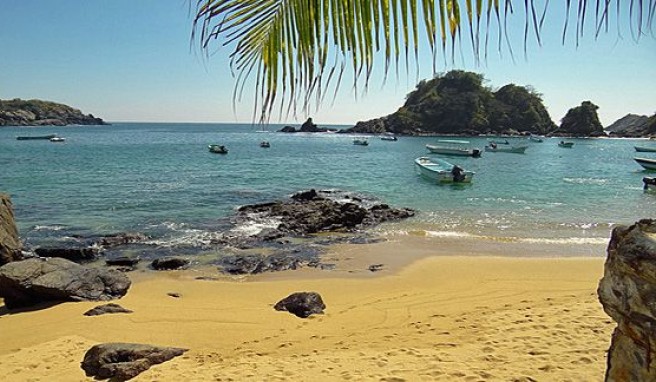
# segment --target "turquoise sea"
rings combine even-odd
[[[11,195],[21,236],[32,246],[68,235],[92,235],[131,231],[147,232],[159,244],[196,244],[206,242],[228,226],[229,219],[237,206],[283,198],[299,190],[314,188],[342,189],[375,197],[393,206],[414,208],[419,212],[415,218],[377,228],[380,233],[420,232],[433,237],[478,237],[575,244],[607,242],[610,230],[614,224],[629,224],[641,218],[654,217],[656,210],[656,193],[643,192],[641,178],[650,175],[631,159],[636,156],[656,157],[647,153],[636,154],[633,144],[656,146],[656,142],[626,139],[574,139],[574,148],[558,148],[556,137],[540,143],[523,141],[530,145],[525,154],[483,153],[482,158],[451,158],[446,160],[476,172],[472,185],[436,185],[416,175],[413,160],[420,156],[430,156],[424,145],[437,141],[437,137],[402,137],[396,142],[381,141],[378,137],[369,137],[370,146],[352,145],[353,135],[258,132],[258,126],[230,124],[130,123],[117,123],[110,126],[32,127],[0,127],[0,191]],[[52,134],[66,137],[65,144],[36,140],[19,142],[15,136]],[[230,149],[227,155],[210,154],[206,146],[211,143],[224,144]],[[488,138],[470,138],[473,145],[482,149]],[[261,140],[270,141],[270,149],[258,147]],[[281,126],[269,126],[272,132]]]

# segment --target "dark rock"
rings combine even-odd
[[[599,284],[597,292],[604,311],[618,324],[613,333],[607,361],[605,381],[656,381],[656,353],[652,350],[656,348],[656,301],[656,220],[645,219],[631,226],[619,226],[613,229],[607,251],[608,256],[605,264],[604,275]]]
[[[183,296],[180,293],[176,292],[168,292],[167,295],[174,298],[179,298]]]
[[[285,126],[278,132],[291,133],[295,133],[297,132],[295,128],[291,126]]]
[[[151,265],[156,270],[173,270],[182,269],[188,266],[190,262],[188,259],[179,258],[175,257],[163,257],[165,258],[160,258],[153,261]]]
[[[315,199],[318,197],[316,190],[312,189],[307,191],[303,191],[296,193],[291,196],[292,199],[300,201],[307,201]]]
[[[5,306],[10,309],[34,305],[42,302],[61,301],[99,301],[116,299],[125,295],[130,286],[131,282],[123,273],[113,270],[89,268],[61,258],[54,258],[38,259],[34,258],[21,261],[8,263],[0,268],[0,297],[4,298]]]
[[[313,314],[323,314],[323,311],[326,307],[320,295],[315,292],[298,292],[292,294],[275,304],[274,309],[280,311],[287,311],[301,318],[306,318]]]
[[[129,244],[142,242],[149,239],[147,235],[140,233],[129,232],[127,233],[120,233],[104,236],[100,238],[98,244],[104,247],[110,247]]]
[[[28,100],[14,99],[12,100],[0,100],[0,126],[35,126],[54,125],[58,126],[71,125],[103,125],[107,124],[101,118],[97,118],[90,114],[86,115],[79,110],[66,105],[40,100]]]
[[[300,132],[308,132],[312,133],[317,132],[325,132],[326,130],[327,129],[318,128],[318,126],[317,125],[313,123],[312,118],[308,118],[301,126],[300,128]]]
[[[291,270],[299,269],[308,260],[303,260],[300,256],[296,256],[284,254],[275,254],[267,256],[259,255],[232,255],[223,257],[220,262],[222,271],[226,273],[234,275],[249,274],[257,274],[265,272]]]
[[[10,262],[22,259],[21,251],[22,249],[22,244],[19,238],[17,228],[15,223],[12,205],[9,195],[0,193],[0,266]]]
[[[107,379],[111,378],[115,381],[124,381],[133,378],[144,371],[148,369],[153,365],[159,364],[181,355],[189,349],[162,347],[141,344],[121,343],[106,343],[93,346],[93,347],[87,351],[81,364],[81,367],[85,372],[88,377],[94,377],[97,379]]]
[[[63,258],[71,261],[78,262],[82,262],[95,260],[97,257],[100,249],[93,247],[95,248],[38,248],[33,251],[40,257]]]
[[[139,257],[134,258],[123,256],[111,259],[106,259],[106,264],[110,266],[114,266],[133,267],[139,263],[140,259]]]
[[[368,267],[368,271],[375,272],[383,270],[384,264],[373,264]]]
[[[126,313],[133,313],[133,310],[126,309],[119,305],[112,303],[108,303],[110,304],[101,305],[89,310],[83,314],[86,316],[95,316],[107,314]]]

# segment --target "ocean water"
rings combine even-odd
[[[381,141],[378,137],[369,137],[370,146],[352,145],[353,136],[338,134],[291,134],[258,132],[255,126],[230,124],[118,123],[110,126],[45,127],[41,128],[13,127],[0,128],[0,191],[11,195],[21,236],[33,247],[57,237],[137,231],[149,234],[159,243],[195,244],[207,242],[219,231],[229,228],[229,219],[237,206],[283,198],[299,190],[314,188],[342,189],[375,197],[390,205],[417,209],[417,217],[399,223],[387,224],[377,229],[382,234],[417,233],[434,237],[478,237],[519,240],[536,243],[605,243],[613,225],[631,223],[642,218],[656,217],[656,194],[642,191],[642,177],[656,175],[645,171],[631,159],[635,156],[656,157],[653,153],[635,153],[633,144],[650,144],[642,140],[618,139],[576,139],[572,149],[558,148],[556,138],[539,143],[522,141],[530,145],[525,154],[483,153],[482,158],[445,158],[451,162],[476,173],[472,185],[436,185],[416,174],[413,160],[420,156],[430,156],[424,145],[437,141],[436,137],[402,137],[396,142]],[[66,143],[15,140],[19,135],[43,135],[52,133],[65,137]],[[211,143],[224,144],[230,150],[226,156],[209,153],[206,146]],[[482,149],[488,138],[470,138],[473,145]],[[271,142],[270,149],[258,147],[262,139]],[[240,227],[247,231],[256,231],[258,227]]]

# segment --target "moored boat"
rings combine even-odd
[[[649,190],[653,190],[656,191],[656,178],[654,178],[644,177],[643,180],[644,185],[644,189],[645,191]]]
[[[208,147],[210,152],[213,153],[222,154],[226,154],[228,153],[228,149],[223,145],[214,144],[210,144]]]
[[[465,170],[460,167],[440,159],[433,159],[426,157],[420,157],[415,159],[416,170],[421,175],[438,183],[471,183],[473,177],[475,173],[474,172]]]
[[[268,148],[270,147],[270,143],[267,141],[264,141],[260,142],[260,147],[264,148]]]
[[[432,153],[447,155],[480,157],[481,153],[481,149],[470,147],[470,142],[462,140],[439,140],[436,145],[427,144],[426,148]]]
[[[637,146],[634,146],[635,151],[638,152],[656,152],[656,147]]]
[[[66,139],[62,137],[53,137],[49,139],[51,142],[65,142]]]
[[[389,133],[381,136],[380,139],[384,141],[397,141],[398,139],[397,137],[390,133]]]
[[[366,146],[369,144],[367,139],[365,138],[357,138],[353,140],[353,144],[356,145]]]
[[[560,141],[558,144],[559,147],[567,148],[571,148],[574,144],[573,142]]]
[[[537,142],[539,143],[543,142],[544,138],[539,136],[531,135],[529,136],[529,140],[533,142]]]
[[[644,168],[648,170],[656,170],[656,159],[640,158],[635,157],[634,160]]]
[[[49,134],[51,135],[35,136],[19,136],[15,139],[20,140],[49,140],[53,138],[55,138],[58,136],[55,134]]]
[[[510,145],[505,145],[499,146],[493,143],[490,144],[485,146],[485,151],[488,152],[495,152],[512,153],[516,153],[523,154],[528,147],[529,146],[523,145],[516,145],[518,146]]]

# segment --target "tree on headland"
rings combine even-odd
[[[597,112],[598,106],[589,101],[583,101],[581,105],[570,109],[563,118],[559,129],[556,133],[575,136],[599,136],[604,135],[603,127],[598,118]]]
[[[393,66],[398,70],[401,62],[408,68],[412,55],[417,63],[421,40],[426,40],[435,64],[440,51],[453,53],[462,35],[467,33],[475,58],[487,53],[492,30],[499,50],[506,39],[507,23],[513,13],[524,13],[524,50],[530,35],[534,35],[539,45],[548,8],[565,7],[563,43],[568,33],[575,33],[576,43],[588,27],[596,35],[608,30],[611,17],[626,18],[631,25],[631,34],[637,39],[650,33],[656,11],[656,0],[585,0],[558,2],[531,0],[476,0],[267,0],[196,0],[194,35],[204,49],[209,49],[216,39],[220,44],[234,46],[230,63],[237,78],[235,86],[236,97],[249,77],[255,79],[256,112],[264,123],[275,107],[294,113],[304,111],[321,102],[326,94],[338,88],[348,66],[354,74],[354,90],[366,88],[373,72],[376,57],[382,56],[385,76]],[[570,11],[576,15],[570,21]]]

